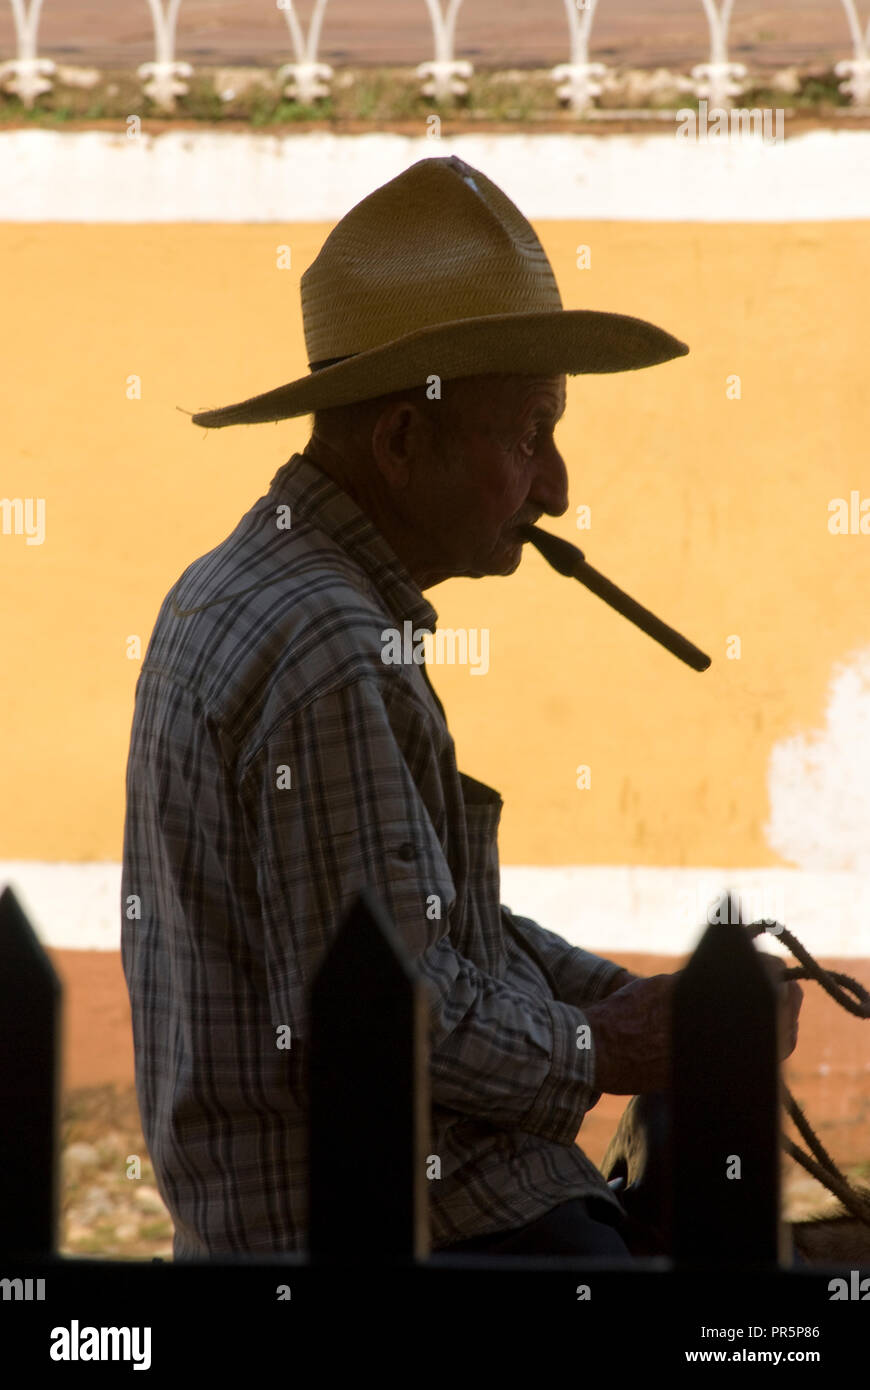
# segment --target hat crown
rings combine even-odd
[[[300,282],[307,356],[310,364],[369,351],[425,328],[458,320],[505,314],[559,312],[563,306],[552,268],[532,226],[512,201],[483,174],[456,157],[423,159],[355,205],[336,226]]]

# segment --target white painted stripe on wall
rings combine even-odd
[[[676,124],[655,135],[514,134],[413,137],[387,133],[347,136],[319,133],[278,136],[186,130],[130,139],[123,133],[16,130],[0,134],[0,220],[15,222],[253,222],[336,221],[359,200],[421,158],[456,154],[494,179],[532,219],[788,222],[870,218],[870,131],[816,130],[775,143],[759,135],[693,141],[676,137]]]
[[[517,914],[530,917],[573,943],[606,955],[614,951],[636,951],[681,955],[691,952],[698,943],[711,910],[727,890],[739,896],[746,922],[770,917],[790,929],[814,956],[870,956],[870,884],[862,874],[779,869],[582,866],[551,868],[501,866],[501,900]],[[774,948],[774,938],[766,935],[765,943]]]
[[[870,883],[860,874],[769,869],[501,866],[501,900],[519,915],[529,917],[573,943],[606,955],[632,950],[681,956],[695,949],[710,905],[727,889],[741,896],[747,921],[769,916],[789,927],[813,955],[870,957]],[[67,864],[13,861],[0,864],[0,888],[11,885],[44,945],[56,949],[119,950],[121,867],[118,863]]]
[[[67,863],[31,861],[0,861],[0,888],[11,887],[43,945],[56,949],[120,950],[120,919],[121,865],[113,862]]]

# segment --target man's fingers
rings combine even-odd
[[[798,1018],[802,1004],[803,992],[796,981],[787,981],[786,986],[785,1000],[786,1018],[785,1034],[787,1039],[787,1049],[779,1060],[784,1060],[791,1056],[796,1047],[798,1038]]]
[[[803,999],[803,991],[797,981],[782,978],[789,967],[783,961],[766,952],[760,952],[762,963],[773,983],[779,986],[785,1017],[782,1046],[778,1060],[783,1061],[790,1057],[796,1048],[798,1037],[798,1021]]]
[[[786,968],[785,963],[780,959],[765,951],[759,951],[759,956],[763,966],[771,977],[776,981],[780,980]]]

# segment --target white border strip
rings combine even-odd
[[[870,131],[818,130],[777,142],[755,135],[690,140],[676,137],[676,124],[671,132],[636,136],[551,134],[463,135],[435,139],[387,134],[344,136],[321,133],[275,136],[183,130],[156,136],[23,129],[0,134],[0,221],[110,223],[336,221],[358,201],[420,159],[456,154],[494,179],[531,219],[782,222],[870,218]]]
[[[724,892],[738,896],[746,922],[770,918],[790,929],[814,956],[870,957],[870,883],[860,874],[779,869],[590,867],[501,867],[501,900],[519,915],[529,916],[573,943],[601,953],[633,951],[682,956],[693,951]],[[763,942],[774,950],[775,935],[765,935]]]
[[[605,955],[628,951],[683,956],[695,949],[710,905],[727,889],[741,897],[747,921],[769,916],[790,928],[814,956],[870,957],[870,884],[859,874],[772,869],[658,868],[566,866],[550,868],[502,866],[500,899],[519,915],[529,917],[572,943]],[[67,864],[15,861],[0,863],[0,888],[11,885],[44,945],[53,949],[115,951],[120,949],[121,867],[118,863]],[[773,948],[774,936],[763,940]]]

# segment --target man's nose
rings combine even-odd
[[[564,459],[554,444],[542,463],[536,478],[534,493],[535,500],[543,512],[552,516],[561,516],[568,510],[568,475]]]

